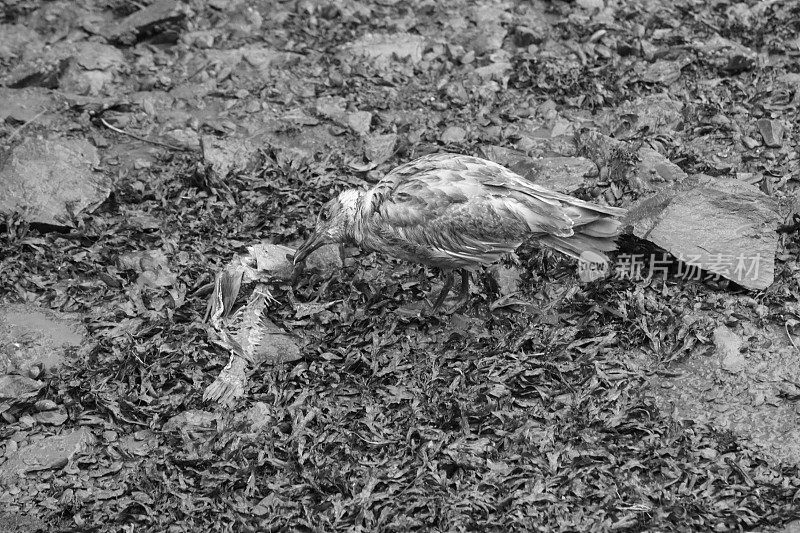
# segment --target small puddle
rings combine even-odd
[[[776,459],[798,464],[800,460],[800,360],[800,354],[791,344],[782,328],[769,326],[758,330],[757,337],[744,338],[745,352],[745,364],[735,372],[724,369],[716,352],[703,356],[695,356],[670,368],[681,376],[671,378],[655,377],[651,379],[651,391],[661,409],[679,420],[690,420],[724,430],[729,430],[751,442]]]

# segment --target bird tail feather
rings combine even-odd
[[[566,208],[568,216],[573,220],[574,224],[573,228],[574,234],[568,237],[549,235],[541,239],[543,243],[574,258],[587,260],[587,256],[580,257],[588,251],[597,255],[596,259],[601,259],[606,262],[611,262],[605,252],[616,250],[615,240],[620,231],[621,221],[616,218],[623,216],[628,212],[624,209],[592,204],[575,199],[570,199]],[[592,256],[588,256],[588,260],[592,260]]]
[[[616,244],[613,238],[605,237],[597,237],[583,234],[578,231],[572,237],[560,237],[552,235],[548,235],[538,238],[540,242],[545,245],[569,256],[579,260],[589,260],[593,262],[598,259],[608,263],[610,260],[606,253],[616,249]],[[586,254],[588,252],[594,253],[594,257]]]

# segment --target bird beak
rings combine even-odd
[[[305,261],[309,255],[317,249],[327,243],[323,236],[323,232],[315,231],[300,247],[294,255],[293,264],[296,265]]]

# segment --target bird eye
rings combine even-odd
[[[328,220],[329,218],[329,214],[327,209],[323,209],[320,213],[320,220],[324,222]]]

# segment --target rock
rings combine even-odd
[[[221,32],[219,29],[213,29],[209,30],[203,30],[187,32],[181,35],[181,42],[190,47],[194,47],[206,49],[211,49],[214,45],[215,39],[219,37]]]
[[[372,162],[378,164],[385,162],[392,157],[397,141],[397,134],[392,133],[381,135],[372,135],[366,138],[364,144],[364,152],[367,159]]]
[[[4,80],[5,85],[12,88],[41,87],[51,89],[59,88],[61,76],[66,72],[70,64],[70,60],[66,58],[61,60],[49,61],[46,60],[22,63],[12,70]]]
[[[777,77],[779,81],[788,85],[792,86],[792,88],[800,88],[800,73],[788,72],[784,72]]]
[[[177,277],[171,270],[169,266],[169,260],[162,250],[158,249],[124,253],[118,257],[118,264],[121,269],[126,270],[132,270],[139,273],[136,283],[141,287],[149,287],[158,288],[169,287],[175,285],[177,281]]]
[[[316,250],[306,259],[306,263],[309,268],[315,269],[324,273],[328,273],[337,269],[341,269],[343,266],[339,252],[339,246],[335,244],[331,244],[323,246]]]
[[[507,296],[515,293],[519,291],[521,279],[519,269],[515,267],[509,267],[505,265],[497,264],[491,266],[489,269],[498,284],[499,291],[501,296]]]
[[[297,167],[315,160],[319,154],[326,153],[331,150],[344,149],[342,145],[333,134],[328,126],[321,124],[317,126],[305,127],[299,132],[285,133],[266,135],[264,140],[274,151],[279,166],[290,165]]]
[[[640,77],[641,80],[648,83],[656,83],[668,85],[676,81],[680,78],[682,68],[688,65],[691,61],[690,59],[673,61],[665,60],[659,60],[645,67]]]
[[[616,181],[627,182],[630,188],[643,196],[670,187],[685,180],[687,176],[680,168],[654,149],[644,146],[636,148],[636,144],[617,140],[595,131],[588,130],[577,135],[578,153],[595,162],[600,169],[601,177],[606,176]]]
[[[727,138],[722,138],[712,135],[694,137],[684,144],[687,152],[693,155],[699,160],[705,161],[708,165],[721,172],[728,172],[741,167],[742,161],[742,151],[740,146],[731,139]]]
[[[0,375],[0,401],[7,403],[12,403],[25,400],[34,396],[44,386],[43,382],[25,376],[14,374]]]
[[[500,146],[487,144],[479,146],[480,156],[486,159],[506,167],[521,175],[531,163],[532,158],[525,154],[524,152]]]
[[[243,59],[248,63],[257,69],[263,71],[267,70],[274,65],[281,64],[285,64],[291,57],[285,53],[268,47],[262,47],[248,46],[241,49]]]
[[[46,425],[59,426],[68,420],[68,416],[66,413],[57,411],[47,411],[43,412],[35,413],[34,418],[38,423]]]
[[[12,89],[0,87],[0,121],[7,121],[25,123],[35,120],[39,124],[46,124],[51,120],[46,115],[59,109],[65,107],[66,102],[51,91],[39,88]]]
[[[100,31],[109,41],[129,45],[135,43],[139,38],[161,25],[172,22],[176,22],[185,17],[186,13],[182,4],[176,0],[158,0],[119,21],[113,22],[103,27]]]
[[[696,50],[703,59],[716,68],[720,68],[727,73],[735,75],[745,71],[750,70],[755,66],[758,55],[756,52],[738,42],[725,38],[720,35],[715,33],[711,37],[698,40],[691,43],[692,48]]]
[[[286,68],[290,65],[298,63],[304,56],[296,53],[281,51],[268,47],[256,45],[248,45],[238,49],[238,53],[243,61],[222,61],[221,64],[232,68],[235,77],[258,79],[268,82],[273,80],[277,69]],[[229,51],[210,50],[209,55],[218,55]],[[308,96],[313,96],[314,93],[312,89]],[[301,90],[308,90],[301,86]]]
[[[563,135],[555,137],[548,136],[542,137],[524,131],[519,133],[520,139],[516,144],[516,149],[533,157],[562,156],[573,156],[578,155],[574,135]]]
[[[342,117],[346,115],[346,100],[342,97],[324,96],[317,99],[315,103],[315,110],[317,114],[327,118],[339,121]]]
[[[440,139],[442,143],[448,144],[459,143],[465,141],[467,136],[467,133],[465,129],[458,126],[448,126],[441,135]]]
[[[62,78],[59,88],[68,91],[80,94],[99,95],[104,87],[108,85],[113,81],[114,77],[113,73],[108,71],[88,71],[76,73],[70,69]]]
[[[748,136],[742,136],[741,141],[744,146],[749,149],[752,150],[756,148],[762,144],[759,141]]]
[[[23,24],[0,24],[0,60],[8,61],[17,57],[29,54],[34,56],[38,56],[45,45],[37,31],[27,27]]]
[[[76,430],[59,435],[50,436],[21,447],[4,463],[0,467],[0,484],[12,484],[19,476],[33,471],[62,468],[68,464],[75,454],[85,452],[94,442],[94,438],[91,432],[84,427]]]
[[[371,125],[372,115],[370,112],[362,111],[358,111],[353,113],[348,113],[346,118],[347,124],[353,131],[359,134],[364,134],[368,133]]]
[[[564,193],[571,193],[583,186],[587,176],[595,176],[599,173],[597,166],[589,159],[582,157],[544,157],[531,160],[529,168],[523,176],[545,187]]]
[[[571,193],[585,185],[585,177],[598,175],[598,169],[594,162],[584,157],[547,156],[534,158],[526,156],[524,153],[506,148],[490,145],[483,145],[481,149],[482,155],[488,159],[504,166],[535,183],[562,193]]]
[[[740,55],[731,55],[728,59],[726,64],[722,68],[722,70],[731,75],[737,75],[743,72],[752,70],[756,67],[757,63],[756,57]]]
[[[6,347],[0,354],[0,373],[16,373],[38,377],[42,370],[50,376],[64,363],[66,349],[84,347],[86,331],[80,321],[80,316],[68,314],[42,309],[33,305],[13,304],[0,305],[0,347]]]
[[[496,21],[489,21],[479,20],[475,30],[466,34],[466,40],[465,45],[472,48],[476,55],[483,55],[500,49],[507,34],[506,28]]]
[[[158,437],[150,429],[143,429],[128,435],[119,440],[119,449],[132,456],[145,456],[158,447]]]
[[[800,533],[800,520],[794,520],[784,525],[782,529],[778,533]]]
[[[125,59],[121,51],[117,48],[113,46],[97,42],[90,41],[86,41],[75,44],[77,48],[74,55],[77,64],[87,70],[115,70],[125,64]]]
[[[267,513],[274,514],[285,507],[286,503],[282,497],[271,491],[267,496],[264,497],[249,510],[255,516],[259,517],[269,514]]]
[[[508,78],[507,74],[512,70],[512,63],[505,61],[497,61],[481,67],[479,67],[474,70],[474,74],[485,81],[494,79],[499,82],[506,83]]]
[[[784,133],[784,129],[781,121],[772,119],[759,119],[757,122],[757,126],[766,146],[770,147],[779,148],[782,144]]]
[[[371,125],[372,117],[371,112],[361,111],[348,112],[346,109],[346,102],[344,98],[340,97],[321,97],[316,101],[315,108],[316,113],[322,116],[330,119],[345,127],[350,128],[357,133],[362,134],[368,133]]]
[[[231,173],[249,172],[255,170],[261,162],[261,157],[257,146],[245,139],[222,139],[212,136],[202,136],[200,142],[204,162],[211,167],[211,170],[217,178],[224,180]]]
[[[286,256],[294,256],[295,250],[285,246],[266,243],[259,243],[248,247],[248,251],[256,260],[256,270],[268,272],[279,278],[288,279],[291,277],[293,267],[292,261]]]
[[[407,33],[383,34],[368,33],[359,39],[341,48],[345,55],[370,58],[382,64],[386,64],[393,59],[407,59],[412,63],[418,63],[422,58],[422,54],[425,44],[425,38],[421,36]]]
[[[28,139],[12,149],[0,168],[0,212],[8,213],[20,210],[29,221],[57,225],[71,225],[71,215],[95,208],[108,197],[110,190],[106,177],[93,169],[100,163],[96,149],[85,140],[71,139]]]
[[[776,202],[755,187],[737,180],[715,178],[701,175],[686,180],[680,186],[669,188],[634,205],[622,224],[632,225],[634,235],[652,242],[683,261],[720,275],[750,289],[761,290],[771,285],[774,279],[774,259],[778,238],[775,231],[779,222]]]
[[[113,46],[95,41],[80,41],[62,40],[47,48],[41,56],[35,58],[29,57],[12,69],[6,84],[12,87],[25,87],[36,86],[61,89],[65,93],[85,95],[97,95],[105,85],[113,81],[115,74],[125,63],[125,59],[121,51]]]
[[[192,409],[178,414],[170,418],[162,427],[162,431],[167,432],[184,429],[191,431],[197,428],[210,428],[215,426],[220,416],[218,413],[213,413],[196,409]]]
[[[577,0],[576,4],[582,8],[590,11],[597,10],[601,10],[605,7],[604,0]]]
[[[33,428],[36,424],[36,420],[31,416],[27,414],[24,414],[18,417],[18,422],[20,426],[23,430],[27,430]]]
[[[164,132],[164,136],[170,144],[187,149],[188,150],[195,151],[201,147],[201,144],[199,136],[196,131],[190,128],[180,128]]]
[[[271,273],[273,277],[281,279],[288,279],[292,276],[294,269],[292,259],[295,253],[295,249],[289,247],[267,243],[261,243],[248,247],[248,251],[255,260],[257,270]],[[306,260],[306,268],[319,271],[325,274],[343,267],[339,253],[338,245],[330,244],[323,246],[311,253]]]
[[[714,342],[716,346],[721,368],[729,372],[734,373],[741,372],[746,364],[746,360],[741,352],[742,345],[743,343],[741,337],[722,324],[716,328],[714,332]]]
[[[58,408],[58,404],[57,404],[52,400],[47,399],[43,399],[36,402],[35,406],[36,410],[41,412],[50,411],[56,410]]]
[[[265,427],[274,423],[274,418],[272,415],[272,409],[266,404],[262,402],[255,402],[244,414],[244,418],[250,425],[250,432],[257,432]]]
[[[638,159],[636,165],[635,180],[629,180],[631,188],[640,192],[658,190],[666,186],[670,186],[676,183],[680,183],[687,178],[687,174],[677,165],[673,163],[657,151],[647,147],[642,147],[637,151]]]
[[[616,108],[612,108],[600,113],[598,117],[598,123],[604,126],[617,139],[623,140],[629,137],[636,137],[642,129],[650,133],[670,133],[676,130],[683,120],[683,104],[671,99],[667,94],[656,94],[637,98],[632,101],[626,101]]]
[[[545,38],[541,31],[527,26],[516,26],[514,33],[514,42],[517,47],[527,47],[533,44],[540,44]]]

